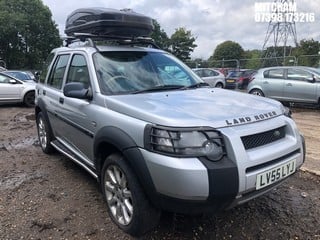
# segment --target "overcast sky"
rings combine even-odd
[[[83,1],[75,0],[69,0],[65,1],[57,0],[43,0],[43,3],[49,7],[53,15],[53,19],[59,27],[60,35],[64,34],[65,21],[68,15],[77,8],[90,7],[99,7],[119,9],[128,8],[132,9],[137,12],[144,14],[157,20],[162,28],[170,37],[178,27],[184,27],[191,32],[196,39],[197,49],[196,47],[191,57],[206,59],[212,55],[216,46],[226,40],[231,40],[239,43],[245,50],[252,49],[262,49],[268,26],[268,22],[255,22],[255,15],[256,11],[255,6],[255,2],[275,2],[272,0],[174,0],[87,0]],[[320,40],[320,0],[296,0],[297,13],[299,13],[302,21],[296,22],[296,28],[298,40],[309,39]],[[315,18],[314,22],[308,18],[310,14],[314,14]]]

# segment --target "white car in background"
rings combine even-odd
[[[192,69],[198,76],[202,78],[202,80],[209,84],[212,87],[224,88],[225,86],[225,76],[220,72],[216,70],[209,68],[194,68],[196,69]]]
[[[27,107],[31,107],[34,106],[35,93],[35,89],[36,83],[33,81],[22,81],[10,76],[5,74],[1,72],[0,75],[0,103],[24,103]]]

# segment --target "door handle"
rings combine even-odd
[[[46,95],[46,90],[43,90],[43,95]]]
[[[293,86],[292,83],[287,83],[286,86]]]
[[[60,97],[59,99],[59,103],[63,104],[64,102],[64,98]]]
[[[268,84],[269,82],[268,81],[264,81],[263,84]]]

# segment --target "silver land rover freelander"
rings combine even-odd
[[[88,171],[100,184],[111,219],[124,231],[135,236],[142,235],[157,225],[162,210],[183,213],[213,213],[245,202],[269,191],[298,170],[303,163],[305,154],[304,141],[288,111],[280,102],[273,100],[243,93],[208,87],[194,72],[172,55],[157,48],[149,38],[139,37],[149,35],[152,30],[152,19],[131,11],[121,11],[94,8],[76,10],[67,18],[66,32],[70,37],[67,46],[55,49],[51,52],[36,88],[36,121],[41,148],[46,154],[56,150],[64,154]]]

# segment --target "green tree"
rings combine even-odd
[[[8,68],[39,69],[49,52],[55,47],[61,45],[61,40],[59,36],[59,32],[56,25],[52,19],[52,14],[48,7],[43,4],[41,0],[0,0],[0,58],[5,60]]]
[[[304,39],[305,40],[301,40],[298,47],[294,49],[293,53],[298,59],[298,64],[300,65],[314,67],[318,67],[319,65],[320,58],[319,54],[320,48],[320,42],[313,39],[308,40]]]
[[[256,49],[255,49],[253,50],[248,50],[244,52],[244,60],[241,60],[240,63],[241,68],[253,69],[257,69],[260,67],[261,63],[261,59],[258,58],[261,58],[261,51]]]
[[[170,39],[171,44],[170,49],[171,47],[170,51],[177,57],[181,60],[186,62],[186,61],[190,59],[190,56],[194,49],[194,48],[198,46],[194,43],[196,39],[197,38],[193,37],[191,31],[186,30],[186,29],[182,27],[177,29],[176,30],[172,35]]]
[[[161,28],[160,24],[155,20],[153,20],[154,29],[151,35],[151,38],[153,38],[156,44],[162,49],[167,51],[169,48],[170,44],[170,40],[168,36],[164,30],[162,29]]]
[[[242,59],[244,55],[244,51],[240,44],[237,43],[232,41],[225,41],[217,46],[213,54],[209,59],[209,60],[211,64],[209,65],[215,65],[215,66],[219,65],[218,63],[224,64],[222,65],[224,66],[220,65],[220,67],[236,67],[237,62],[232,60],[237,59]],[[227,60],[225,62],[221,61],[223,60]]]

